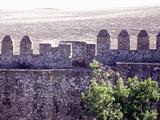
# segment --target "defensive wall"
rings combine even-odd
[[[49,69],[34,70],[20,69],[22,70],[14,69],[1,69],[0,72],[0,120],[78,120],[82,119],[81,110],[80,93],[86,89],[88,85],[90,78],[90,70],[82,69],[84,70],[74,69],[55,69],[57,70]]]
[[[122,30],[118,36],[118,48],[116,49],[111,49],[111,42],[109,33],[105,30],[101,30],[98,35],[97,38],[97,57],[96,55],[97,60],[107,65],[115,66],[116,64],[116,62],[149,62],[151,63],[160,62],[160,34],[159,32],[156,38],[156,49],[149,49],[150,39],[149,41],[149,36],[145,30],[140,31],[140,32],[137,36],[137,49],[135,50],[131,50],[130,47],[130,37],[127,31],[126,30]]]
[[[25,68],[32,69],[48,69],[52,68],[56,69],[61,68],[72,68],[78,66],[82,67],[86,67],[86,63],[89,63],[94,58],[95,54],[95,45],[93,44],[87,44],[86,42],[70,41],[62,42],[57,46],[59,47],[51,47],[51,44],[39,44],[40,48],[39,50],[40,54],[33,54],[32,42],[29,37],[30,36],[24,36],[20,42],[20,55],[13,55],[13,41],[12,41],[10,36],[8,35],[6,35],[2,41],[1,47],[0,64],[0,68],[10,68],[8,69],[14,68],[27,69]]]
[[[20,43],[20,55],[13,55],[13,43],[10,36],[6,35],[2,41],[1,47],[0,64],[0,120],[79,120],[84,119],[81,113],[82,109],[80,100],[80,96],[81,92],[87,89],[89,82],[91,78],[91,70],[87,67],[93,58],[94,58],[106,65],[107,65],[123,74],[125,77],[134,76],[135,74],[139,75],[142,79],[149,75],[156,78],[159,73],[160,61],[160,32],[156,38],[157,45],[156,49],[149,49],[149,36],[145,30],[140,31],[137,37],[137,50],[130,50],[130,36],[126,30],[122,30],[118,36],[118,49],[111,49],[111,42],[109,33],[105,30],[101,30],[97,36],[97,44],[87,44],[86,42],[70,41],[62,41],[57,47],[53,47],[49,44],[40,44],[40,54],[36,55],[32,53],[32,42],[28,36],[23,37]],[[112,71],[113,75],[111,79],[115,80],[114,71]]]
[[[157,35],[156,40],[156,49],[149,49],[150,39],[149,41],[149,36],[145,30],[141,30],[139,34],[137,36],[137,49],[135,50],[131,50],[130,47],[130,36],[126,30],[122,30],[118,36],[118,48],[116,49],[111,49],[111,43],[110,34],[106,31],[108,30],[102,30],[98,33],[97,38],[97,43],[95,44],[89,44],[85,42],[77,41],[61,41],[58,46],[59,47],[51,47],[51,44],[45,44],[40,43],[39,52],[41,54],[33,54],[32,49],[32,42],[29,37],[30,36],[24,36],[20,42],[20,55],[13,55],[13,43],[10,36],[6,35],[2,41],[1,47],[0,64],[0,68],[19,68],[42,69],[50,69],[52,68],[57,69],[83,67],[83,68],[88,67],[89,64],[94,58],[106,65],[112,66],[116,66],[116,62],[150,62],[154,63],[156,62],[160,62],[160,33]]]
[[[127,79],[129,77],[133,77],[137,76],[138,78],[142,80],[146,79],[150,77],[154,80],[156,80],[159,84],[160,86],[160,63],[146,63],[148,62],[143,63],[129,62],[117,62],[116,65],[116,70],[125,78],[123,79]]]
[[[118,45],[117,49],[111,49],[111,45],[110,34],[105,30],[101,30],[98,35],[97,38],[97,52],[96,59],[106,65],[108,65],[112,67],[117,71],[121,73],[124,77],[126,79],[129,77],[137,76],[142,79],[145,79],[149,77],[152,77],[152,79],[157,80],[159,81],[160,77],[159,75],[160,71],[160,33],[157,34],[156,39],[156,48],[154,49],[150,49],[149,46],[151,43],[150,38],[146,30],[141,30],[139,34],[137,36],[137,49],[135,50],[131,50],[130,37],[129,33],[125,30],[123,30],[119,33],[118,38]]]

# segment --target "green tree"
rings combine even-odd
[[[147,79],[148,80],[141,81],[136,77],[128,79],[127,84],[126,84],[122,78],[117,79],[117,81],[116,85],[112,84],[110,81],[110,73],[106,70],[104,66],[95,60],[94,59],[92,64],[90,65],[93,70],[93,77],[91,81],[91,83],[89,87],[86,91],[82,93],[82,100],[84,107],[84,112],[86,116],[97,118],[99,120],[122,120],[126,118],[130,120],[156,120],[158,115],[156,105],[159,102],[160,94],[158,85],[156,81],[151,80],[151,78]]]
[[[89,89],[84,93],[82,93],[82,99],[84,103],[85,111],[86,115],[90,117],[94,117],[98,119],[99,120],[122,120],[123,116],[123,113],[121,112],[121,108],[120,104],[114,104],[115,100],[113,87],[112,87],[111,83],[108,82],[98,83],[96,81],[92,81],[90,87],[89,85]]]
[[[127,118],[129,118],[133,120],[156,120],[158,112],[157,114],[156,104],[159,100],[160,95],[159,94],[159,89],[158,85],[156,81],[151,80],[151,78],[147,79],[148,80],[141,81],[136,77],[133,78],[128,80],[128,84],[129,94],[125,101],[126,105],[125,103],[124,106]]]

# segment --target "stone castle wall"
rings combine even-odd
[[[131,50],[130,47],[130,37],[127,31],[126,30],[122,30],[118,36],[118,48],[116,49],[111,49],[110,45],[111,41],[110,42],[110,37],[109,33],[105,30],[101,30],[98,35],[97,38],[97,57],[96,55],[97,60],[105,64],[106,65],[115,66],[116,64],[116,62],[152,62],[150,63],[160,62],[160,33],[157,35],[156,40],[156,49],[149,49],[149,43],[150,45],[149,36],[145,30],[141,30],[137,37],[137,49],[135,50]]]
[[[94,58],[103,63],[106,65],[115,66],[117,61],[118,62],[160,62],[160,33],[157,35],[156,40],[156,49],[149,49],[149,43],[150,45],[149,36],[145,30],[141,30],[139,34],[137,36],[137,49],[135,50],[131,50],[130,47],[130,37],[129,33],[125,30],[122,30],[118,36],[118,48],[116,49],[111,49],[111,42],[109,33],[105,30],[101,30],[98,35],[97,38],[97,43],[95,44],[87,44],[86,42],[74,41],[61,41],[58,47],[51,47],[51,44],[40,44],[39,54],[33,54],[32,47],[32,42],[29,37],[30,36],[24,36],[20,42],[20,55],[13,55],[13,43],[10,36],[6,35],[3,40],[1,46],[0,64],[0,68],[21,68],[40,69],[47,68],[45,69],[54,68],[68,68],[83,67],[87,67],[92,60]]]
[[[77,120],[82,118],[81,114],[81,109],[80,96],[81,92],[85,90],[89,84],[90,76],[90,70],[84,69],[85,70],[71,69],[63,69],[49,70],[51,69],[45,70],[31,70],[23,69],[25,70],[12,69],[8,70],[2,69],[0,71],[0,120]]]
[[[126,30],[122,30],[118,36],[118,48],[114,50],[110,48],[111,44],[110,37],[109,33],[105,30],[101,30],[97,37],[97,44],[88,44],[85,42],[70,41],[66,41],[60,42],[59,47],[53,47],[49,44],[40,44],[40,54],[34,55],[32,51],[32,42],[28,36],[23,37],[20,43],[20,55],[13,55],[13,43],[10,36],[6,35],[2,42],[0,60],[0,68],[5,68],[0,70],[0,120],[79,120],[82,118],[81,114],[81,109],[80,96],[81,92],[85,90],[88,86],[91,76],[91,71],[86,68],[89,64],[93,58],[95,58],[106,65],[116,66],[117,71],[120,71],[124,76],[128,77],[133,75],[142,73],[145,78],[145,74],[150,74],[154,77],[158,77],[160,64],[160,32],[157,36],[157,49],[149,49],[149,36],[145,30],[140,31],[137,37],[137,50],[130,50],[130,36]],[[9,69],[11,68],[24,68],[22,69]],[[82,67],[79,69],[72,69],[78,67]],[[52,69],[54,68],[61,68],[59,69]]]
[[[129,62],[117,62],[116,65],[116,69],[124,78],[126,81],[128,78],[129,77],[133,77],[137,76],[138,78],[142,80],[147,79],[150,77],[153,79],[151,80],[154,80],[158,82],[160,86],[160,63],[146,63],[148,62],[143,63]]]
[[[33,54],[32,47],[32,42],[29,37],[30,36],[24,36],[20,42],[20,55],[13,55],[13,43],[10,36],[6,35],[2,41],[1,47],[0,64],[0,68],[21,68],[26,69],[24,68],[37,69],[42,69],[47,68],[45,69],[54,68],[72,68],[78,66],[82,67],[86,67],[88,62],[89,64],[91,61],[95,56],[95,44],[87,44],[86,42],[82,42],[70,41],[62,42],[57,46],[59,47],[51,47],[51,44],[40,44],[40,54]]]

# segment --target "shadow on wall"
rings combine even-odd
[[[22,63],[18,63],[17,66],[18,69],[30,69],[31,67],[31,65],[29,65],[24,62]]]

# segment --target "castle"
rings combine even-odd
[[[61,41],[58,47],[53,47],[49,44],[40,44],[40,54],[36,55],[32,53],[32,42],[28,36],[23,37],[20,43],[20,55],[13,55],[13,43],[10,36],[5,36],[2,42],[0,60],[0,120],[89,120],[83,117],[80,96],[82,92],[88,88],[89,82],[91,79],[91,71],[88,67],[92,59],[96,59],[106,65],[121,72],[125,76],[131,76],[137,74],[140,76],[145,77],[149,75],[153,76],[154,78],[158,78],[159,72],[158,70],[160,65],[160,32],[157,36],[157,45],[156,49],[149,49],[149,36],[145,30],[140,31],[137,37],[137,50],[130,50],[130,38],[128,33],[126,30],[122,30],[118,36],[118,49],[111,49],[110,44],[111,44],[110,37],[109,33],[105,30],[101,30],[97,37],[97,44],[87,44],[86,42],[68,41]]]

